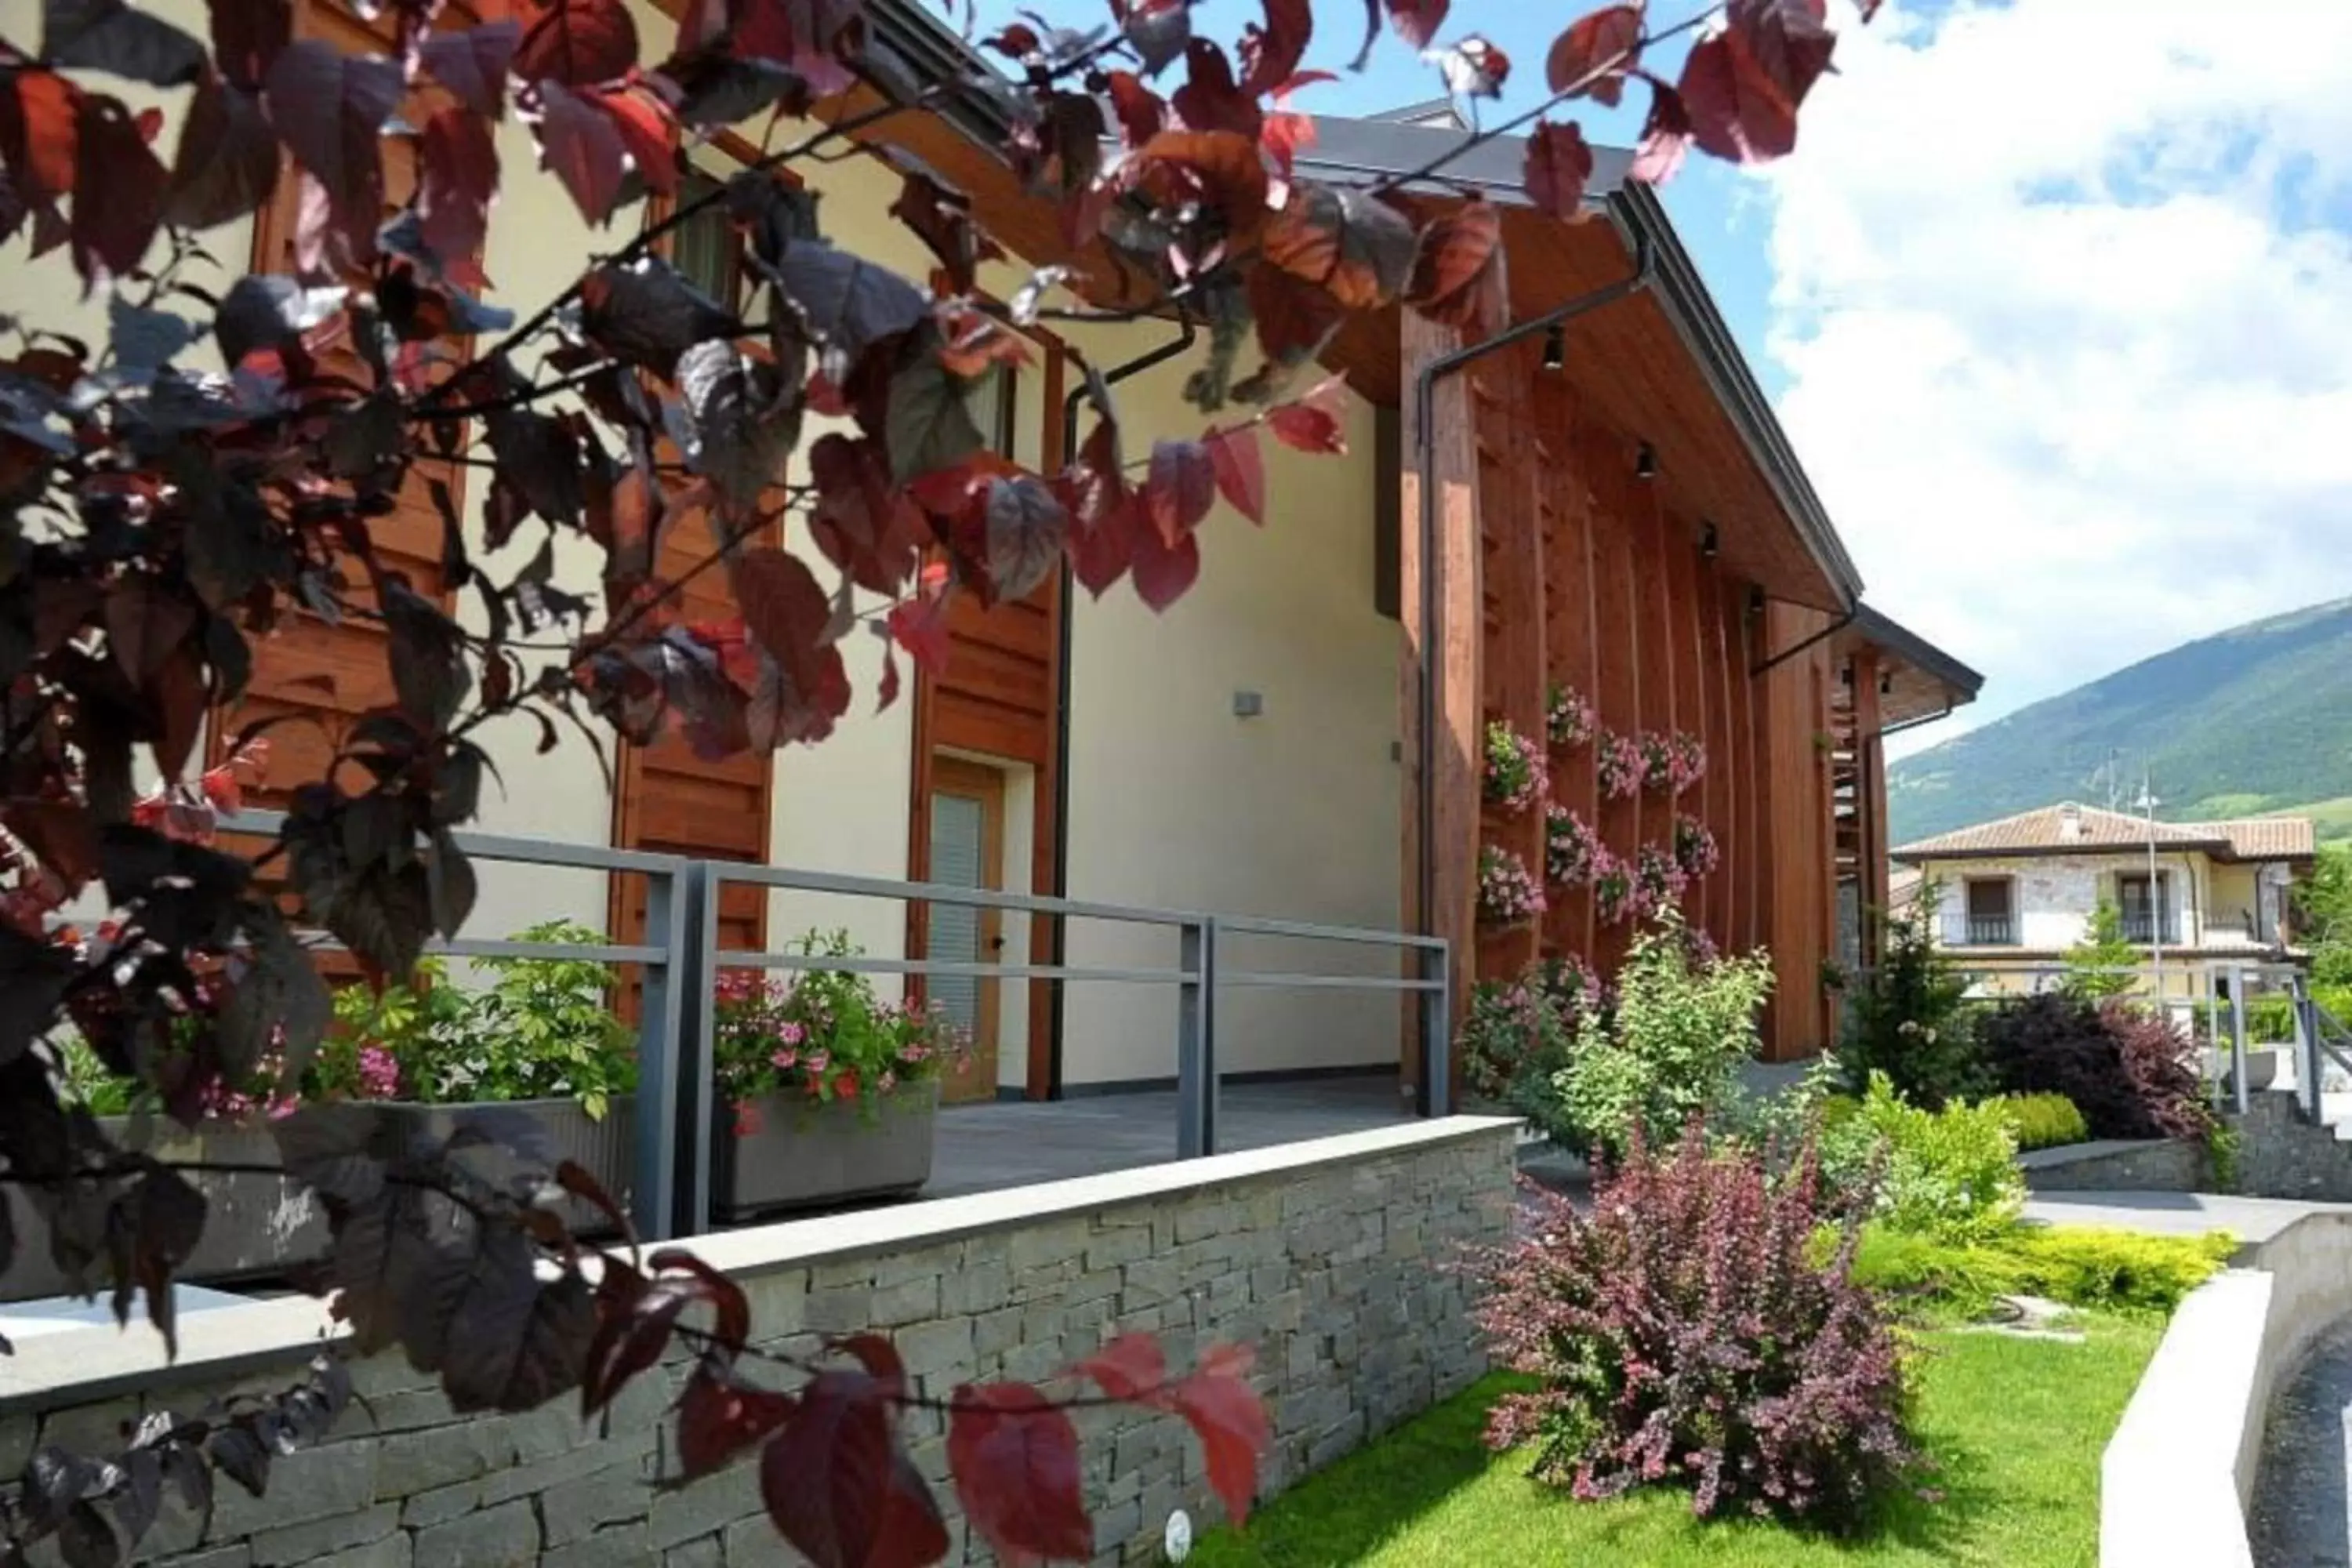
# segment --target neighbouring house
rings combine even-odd
[[[2313,866],[2315,838],[2311,819],[2288,816],[2172,824],[2066,802],[1898,846],[1892,857],[1935,890],[1937,939],[1991,991],[2032,991],[2055,980],[2070,949],[2085,941],[2095,910],[2105,902],[2120,913],[2124,938],[2140,950],[2141,986],[2153,993],[2160,968],[2164,997],[2206,997],[2217,969],[2234,963],[2295,962],[2293,889]]]
[[[1200,581],[1164,617],[1122,585],[1097,602],[1060,578],[1023,603],[956,612],[951,667],[877,712],[882,642],[851,637],[852,715],[820,746],[709,763],[675,740],[639,749],[515,721],[484,735],[502,780],[483,793],[481,829],[892,879],[954,881],[1102,901],[1440,933],[1454,942],[1456,1016],[1471,984],[1555,952],[1613,963],[1633,928],[1604,917],[1588,886],[1555,889],[1539,921],[1482,928],[1475,910],[1481,841],[1543,864],[1543,816],[1482,807],[1478,757],[1489,721],[1541,736],[1549,687],[1581,692],[1612,732],[1690,737],[1706,765],[1684,794],[1601,797],[1589,745],[1553,757],[1553,795],[1626,862],[1672,843],[1678,816],[1712,836],[1717,863],[1682,898],[1692,924],[1727,949],[1769,948],[1780,969],[1767,1040],[1778,1058],[1816,1050],[1836,1032],[1826,960],[1862,950],[1861,907],[1885,901],[1883,733],[1974,698],[1974,673],[1861,603],[1862,580],[1654,194],[1625,180],[1626,153],[1597,149],[1588,222],[1557,222],[1524,204],[1521,139],[1499,136],[1408,195],[1423,211],[1478,190],[1501,206],[1516,321],[1585,299],[1592,309],[1432,382],[1433,418],[1416,431],[1416,378],[1459,347],[1452,332],[1396,309],[1350,321],[1324,357],[1344,377],[1344,457],[1308,457],[1266,443],[1266,526],[1221,509],[1202,528]],[[1105,253],[1068,254],[1052,203],[1024,189],[999,155],[1008,129],[979,96],[949,112],[896,114],[860,132],[869,154],[802,170],[832,234],[919,280],[932,264],[888,213],[909,156],[962,189],[1012,258],[983,268],[984,288],[1008,298],[1044,263],[1076,264],[1074,289],[1117,276]],[[978,1090],[1042,1100],[1170,1081],[1179,1000],[1169,985],[965,982],[933,986],[972,1026],[984,1054]],[[728,945],[776,945],[812,927],[843,927],[873,955],[1167,969],[1170,932],[1081,921],[929,917],[900,901],[731,889],[719,912]],[[1118,385],[1128,451],[1211,424],[1181,395],[1208,348],[1171,320],[1034,330],[1030,365],[971,388],[974,409],[1010,455],[1053,470],[1066,456],[1066,408],[1084,374],[1178,342],[1179,352]],[[1411,1093],[1419,1044],[1393,994],[1235,986],[1220,1018],[1219,1064],[1229,1076],[1401,1072]],[[588,228],[511,117],[496,132],[507,179],[481,258],[492,302],[530,310],[564,288],[614,232]],[[380,628],[292,615],[259,653],[249,699],[212,737],[270,713],[310,713],[333,731],[391,696]],[[493,936],[562,916],[631,936],[643,928],[643,891],[603,873],[486,866],[469,932]],[[1432,108],[1374,120],[1318,119],[1297,174],[1347,184],[1416,168],[1461,136],[1457,121]],[[446,479],[480,543],[482,471],[427,464],[377,534],[380,553],[425,592],[438,583],[442,530],[423,485]],[[875,58],[990,70],[951,28],[907,0],[869,5]],[[103,300],[84,300],[58,257],[25,266],[21,237],[5,250],[23,311],[102,338]],[[207,237],[239,269],[289,271],[298,194],[291,179],[262,212]],[[722,298],[751,287],[726,226],[673,235],[671,258]],[[358,48],[390,28],[325,0],[296,0],[299,30]],[[269,765],[278,782],[316,774],[330,754],[323,732],[284,726]],[[722,132],[687,154],[700,177],[723,180],[758,154],[753,141]],[[595,597],[593,552],[556,539],[555,581]],[[1234,943],[1234,965],[1281,971],[1297,943],[1267,936]],[[729,614],[723,574],[703,574],[684,596],[687,619]],[[680,519],[662,541],[671,568],[708,549],[701,520]],[[415,174],[411,142],[387,141],[388,199],[404,201]],[[1370,948],[1317,963],[1393,974],[1396,957]],[[541,546],[533,535],[488,558],[493,572],[523,565]],[[201,33],[196,0],[162,0],[159,12]],[[1420,478],[1424,434],[1437,485],[1424,531]],[[667,210],[655,196],[620,210],[614,230]],[[670,16],[633,2],[645,37],[667,37]],[[818,110],[837,115],[876,101],[865,85]],[[421,124],[435,89],[418,88],[403,118]],[[798,531],[786,542],[835,577]]]

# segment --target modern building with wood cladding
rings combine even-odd
[[[1768,1045],[1781,1058],[1820,1048],[1835,1028],[1826,964],[1866,958],[1864,908],[1884,900],[1883,734],[1973,698],[1973,673],[1861,605],[1861,579],[1655,199],[1601,149],[1587,221],[1558,223],[1522,204],[1519,142],[1497,137],[1411,196],[1428,205],[1479,189],[1502,206],[1516,321],[1589,302],[1560,324],[1431,380],[1432,418],[1413,417],[1421,373],[1461,349],[1449,332],[1397,310],[1353,320],[1324,357],[1344,377],[1344,457],[1308,457],[1266,443],[1266,526],[1221,510],[1202,526],[1200,580],[1163,618],[1119,586],[1098,602],[1060,581],[1021,604],[957,613],[951,666],[877,712],[881,641],[850,638],[853,714],[822,744],[710,764],[672,741],[641,750],[512,721],[486,735],[502,783],[485,788],[481,828],[878,877],[967,882],[1100,901],[1441,933],[1455,942],[1458,1009],[1471,984],[1551,952],[1615,961],[1631,928],[1601,919],[1589,888],[1557,890],[1539,922],[1482,929],[1474,904],[1482,842],[1542,864],[1540,812],[1502,817],[1481,808],[1480,741],[1490,720],[1540,736],[1549,686],[1573,687],[1613,731],[1692,735],[1707,755],[1703,777],[1680,797],[1600,798],[1588,751],[1553,759],[1553,793],[1629,858],[1686,815],[1711,832],[1721,858],[1684,897],[1689,921],[1725,948],[1769,947],[1780,974]],[[898,113],[866,132],[870,153],[803,171],[837,241],[920,279],[929,259],[888,214],[907,154],[962,188],[1011,258],[982,268],[982,287],[1003,299],[1065,252],[1053,204],[1024,192],[998,154],[1008,132],[979,97],[952,114]],[[1045,1097],[1171,1079],[1178,1001],[1169,986],[1001,983],[937,990],[975,1026],[984,1061],[969,1089]],[[975,392],[1004,451],[1051,471],[1065,457],[1065,403],[1083,374],[1182,344],[1118,387],[1128,449],[1204,427],[1181,391],[1207,353],[1172,318],[1031,332],[1032,363]],[[1219,1066],[1234,1076],[1411,1068],[1414,1046],[1391,993],[1250,988],[1229,994],[1220,1017]],[[844,929],[871,954],[1042,960],[1055,940],[1045,922],[912,916],[900,902],[744,891],[722,912],[733,940],[775,945],[810,928]],[[257,711],[312,710],[333,729],[389,694],[374,632],[295,614],[261,650],[248,709],[215,723],[214,747]],[[528,312],[562,289],[613,234],[586,227],[556,181],[517,174],[493,210],[482,264],[490,301]],[[470,934],[499,935],[555,917],[627,932],[642,918],[640,896],[595,874],[486,867]],[[1461,135],[1426,114],[1318,121],[1298,172],[1342,183],[1418,167]],[[872,0],[874,63],[992,69],[918,5]],[[26,313],[102,338],[103,300],[82,301],[69,268],[25,261],[22,237],[0,247]],[[1063,939],[1072,964],[1169,968],[1172,932],[1074,921]],[[206,237],[215,254],[276,271],[288,241],[291,197]],[[483,469],[446,473],[481,563],[503,575],[541,551],[537,534],[483,549]],[[740,286],[729,231],[685,226],[672,258],[721,295]],[[432,580],[440,526],[425,496],[387,523],[420,584]],[[368,26],[327,0],[297,0],[304,35],[343,38]],[[552,540],[554,581],[595,596],[594,549]],[[1267,937],[1232,955],[1252,970],[1334,968]],[[757,152],[725,134],[689,153],[701,174],[723,180]],[[536,151],[511,117],[496,131],[502,164],[527,172]],[[729,609],[715,573],[680,615],[709,619]],[[272,761],[282,783],[318,758],[289,743]],[[31,0],[0,0],[11,31],[32,37]],[[163,0],[157,9],[202,32],[199,0]],[[633,0],[645,37],[667,37],[670,18]],[[795,520],[785,544],[836,576]],[[664,542],[682,561],[703,531],[689,519]],[[621,208],[614,228],[659,217],[650,200]],[[162,98],[167,142],[185,102]],[[865,87],[819,114],[873,101]],[[388,195],[408,190],[394,153]]]

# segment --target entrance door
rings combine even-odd
[[[934,760],[929,816],[929,881],[960,887],[1001,889],[1003,856],[1003,779],[996,770],[942,755]],[[949,1100],[994,1098],[997,1083],[999,981],[955,976],[929,976],[925,988],[966,1033],[971,1043],[970,1062],[944,1080],[943,1094]],[[933,903],[928,910],[928,956],[940,962],[996,963],[1003,945],[1002,910]]]

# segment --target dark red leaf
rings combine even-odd
[[[1139,596],[1156,613],[1163,612],[1194,584],[1200,574],[1200,555],[1197,533],[1187,532],[1171,547],[1161,537],[1157,529],[1141,520],[1129,532],[1131,552],[1130,570]]]
[[[593,226],[605,223],[618,197],[626,171],[626,146],[614,119],[603,111],[598,100],[574,92],[551,80],[539,87],[539,116],[534,128],[545,164],[568,191],[583,217]]]
[[[1318,355],[1345,318],[1341,307],[1326,289],[1275,266],[1250,268],[1245,285],[1261,346],[1272,363],[1287,368]]]
[[[811,92],[821,97],[846,91],[856,80],[849,66],[861,50],[864,27],[862,0],[742,0],[735,8],[731,41],[735,53],[745,59],[773,61],[804,79]]]
[[[1184,53],[1191,37],[1190,0],[1139,0],[1126,14],[1123,25],[1126,37],[1148,74],[1155,76]]]
[[[898,646],[907,650],[920,668],[936,676],[946,669],[950,663],[951,647],[948,632],[946,608],[950,599],[944,595],[935,595],[915,601],[894,604],[886,619],[889,634]]]
[[[1264,0],[1265,21],[1264,27],[1253,23],[1246,27],[1239,49],[1244,71],[1241,89],[1254,97],[1281,89],[1295,75],[1313,34],[1312,0]]]
[[[488,208],[499,183],[497,153],[488,121],[460,104],[438,110],[425,124],[421,138],[418,209],[425,242],[446,267],[476,258],[486,237]]]
[[[1585,216],[1581,203],[1594,166],[1593,153],[1576,121],[1559,124],[1540,122],[1528,139],[1524,168],[1524,185],[1529,199],[1538,209],[1558,218],[1574,220]]]
[[[856,1360],[877,1383],[887,1396],[896,1396],[905,1393],[908,1385],[902,1359],[890,1341],[877,1333],[866,1332],[848,1336],[829,1344],[830,1350]]]
[[[1172,1406],[1192,1428],[1201,1442],[1210,1483],[1236,1523],[1244,1522],[1255,1492],[1257,1459],[1270,1440],[1270,1427],[1262,1401],[1245,1379],[1253,1359],[1246,1347],[1218,1346],[1204,1354],[1197,1369],[1175,1387]]]
[[[1163,188],[1170,171],[1181,171],[1184,192],[1219,214],[1233,239],[1254,235],[1266,221],[1267,175],[1253,133],[1214,131],[1165,131],[1155,136],[1134,155],[1136,175],[1158,199],[1173,200],[1178,193]]]
[[[1499,264],[1503,244],[1503,216],[1491,201],[1479,197],[1427,221],[1413,260],[1413,277],[1403,298],[1423,308],[1457,298],[1475,287]]]
[[[926,171],[909,171],[905,176],[899,195],[887,212],[925,243],[945,269],[954,293],[969,294],[976,285],[976,268],[983,261],[1004,258],[1005,253],[974,219],[968,195]],[[1086,135],[1090,147],[1100,133],[1098,111]]]
[[[676,195],[678,179],[677,152],[677,126],[669,108],[658,96],[644,87],[631,86],[614,89],[588,89],[581,95],[602,110],[612,121],[639,175],[651,189],[665,195]]]
[[[1370,310],[1392,299],[1411,277],[1415,244],[1412,224],[1397,210],[1359,188],[1337,189],[1312,180],[1292,181],[1286,204],[1266,227],[1261,248],[1265,262],[1321,288],[1341,309]]]
[[[268,199],[278,177],[278,143],[256,93],[207,72],[200,80],[183,127],[164,200],[163,219],[178,226],[201,228],[233,220],[256,210]]]
[[[1087,1561],[1094,1554],[1094,1531],[1083,1501],[1077,1435],[1066,1413],[1026,1384],[1000,1383],[959,1387],[953,1395],[947,1443],[950,1468],[969,1524],[1002,1556]]]
[[[1621,100],[1624,78],[1637,67],[1643,26],[1643,7],[1639,5],[1611,5],[1585,16],[1561,33],[1550,47],[1546,64],[1548,84],[1553,94],[1587,95],[1612,108]]]
[[[1161,1402],[1168,1392],[1165,1357],[1157,1337],[1146,1332],[1129,1332],[1111,1340],[1090,1356],[1076,1363],[1073,1371],[1094,1381],[1109,1398],[1139,1404]]]
[[[637,63],[639,42],[635,24],[625,0],[540,0],[531,7],[537,13],[512,54],[512,73],[526,82],[551,79],[575,88],[624,77]]]
[[[1187,47],[1188,80],[1172,94],[1171,103],[1185,126],[1193,131],[1226,131],[1255,141],[1261,131],[1263,113],[1255,92],[1245,91],[1236,83],[1223,50],[1212,40],[1195,37]]]
[[[869,1568],[923,1568],[944,1561],[950,1545],[939,1508],[927,1481],[903,1451],[895,1452],[880,1532],[868,1563]]]
[[[1316,455],[1343,455],[1347,449],[1344,433],[1337,417],[1326,409],[1303,400],[1276,407],[1269,411],[1266,422],[1277,439],[1295,450]]]
[[[467,29],[432,33],[419,43],[417,52],[422,68],[475,112],[496,120],[503,115],[508,74],[522,37],[521,23],[504,19]]]
[[[582,331],[594,343],[621,360],[671,375],[682,353],[699,342],[740,331],[740,321],[659,258],[640,258],[628,264],[604,262],[581,279]]]
[[[839,432],[828,432],[814,442],[807,453],[811,476],[818,495],[810,517],[811,533],[830,562],[849,573],[859,586],[895,597],[916,570],[924,539],[924,522],[914,502],[891,484],[886,454],[870,437],[853,440]]]
[[[1626,172],[1628,180],[1658,184],[1673,177],[1682,164],[1692,136],[1692,121],[1686,106],[1675,88],[1655,78],[1646,78],[1653,89],[1652,104],[1634,155]]]
[[[1166,124],[1167,105],[1160,96],[1131,71],[1116,69],[1108,73],[1108,91],[1122,134],[1122,142],[1129,148],[1139,147],[1150,141]]]
[[[881,1536],[897,1463],[887,1409],[880,1384],[866,1373],[827,1371],[811,1379],[784,1428],[767,1444],[761,1459],[761,1491],[771,1519],[785,1540],[819,1568],[866,1568]]]
[[[1005,26],[982,42],[982,47],[992,49],[1017,62],[1025,61],[1039,52],[1040,39],[1035,30],[1025,24],[1015,22]]]
[[[1068,526],[1068,514],[1043,479],[1026,474],[991,481],[985,509],[988,566],[994,591],[1000,601],[1015,601],[1025,597],[1046,580],[1060,559]]]
[[[1217,487],[1214,468],[1202,443],[1192,440],[1162,439],[1155,443],[1150,465],[1146,493],[1150,515],[1160,540],[1172,549],[1208,514]]]
[[[685,1275],[690,1293],[711,1307],[713,1318],[710,1334],[731,1355],[740,1354],[750,1337],[750,1308],[740,1285],[695,1254],[679,1247],[663,1247],[650,1254],[646,1265],[657,1274]]]
[[[273,61],[292,37],[292,7],[289,0],[211,0],[208,4],[215,58],[222,74],[233,84],[250,92],[258,92]]]
[[[92,69],[160,87],[177,86],[195,79],[205,61],[205,51],[196,39],[149,11],[122,0],[45,0],[41,58],[58,67]]]
[[[1427,48],[1444,21],[1449,10],[1449,0],[1385,0],[1389,19],[1398,34],[1415,50]]]
[[[740,1453],[782,1426],[795,1410],[795,1402],[785,1394],[740,1384],[707,1362],[696,1367],[678,1402],[677,1412],[677,1450],[682,1479],[690,1480],[717,1470]]]
[[[1787,154],[1795,147],[1798,109],[1818,76],[1830,66],[1835,39],[1823,23],[1823,0],[1741,0],[1729,7],[1726,30],[1694,46],[1685,63],[1679,87],[1697,146],[1714,155],[1744,163],[1763,162]]]
[[[819,663],[825,650],[830,608],[825,594],[808,566],[791,552],[777,548],[755,548],[743,551],[730,560],[729,570],[734,595],[752,637],[781,665],[798,689],[812,689],[823,677]]]
[[[1299,148],[1314,145],[1316,139],[1315,122],[1311,116],[1296,111],[1277,110],[1265,114],[1260,132],[1260,146],[1286,178],[1291,174]]]
[[[77,193],[72,208],[71,244],[75,267],[87,284],[100,276],[119,276],[137,268],[161,221],[167,174],[122,103],[110,97],[84,97],[76,124]]]
[[[0,145],[16,194],[28,204],[38,205],[73,191],[77,156],[77,125],[84,95],[79,88],[59,75],[42,69],[24,68],[0,76]]]
[[[371,237],[380,218],[384,199],[379,135],[405,91],[399,63],[379,57],[345,54],[322,39],[310,38],[289,43],[271,63],[264,100],[271,123],[293,157],[319,181],[338,213],[337,226],[352,233],[359,225]]]
[[[1265,481],[1255,426],[1245,426],[1225,431],[1212,430],[1203,440],[1214,472],[1217,488],[1227,502],[1255,524],[1264,525]]]

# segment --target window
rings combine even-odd
[[[982,376],[971,383],[966,394],[966,405],[974,423],[991,450],[1010,459],[1014,457],[1018,383],[1013,370],[1001,364],[991,366]]]
[[[2158,872],[2153,878],[2153,894],[2150,875],[2144,873],[2122,875],[2117,879],[2117,896],[2126,940],[2137,943],[2175,942],[2179,941],[2171,903],[2168,872]]]
[[[671,231],[670,262],[683,275],[713,300],[740,310],[743,275],[739,241],[725,204],[716,203],[700,210]],[[677,200],[681,206],[705,199],[719,188],[719,183],[707,175],[691,172],[680,181]]]
[[[2012,898],[2013,883],[2008,879],[1969,879],[1965,890],[1965,944],[1973,946],[2014,945],[2017,940]]]

